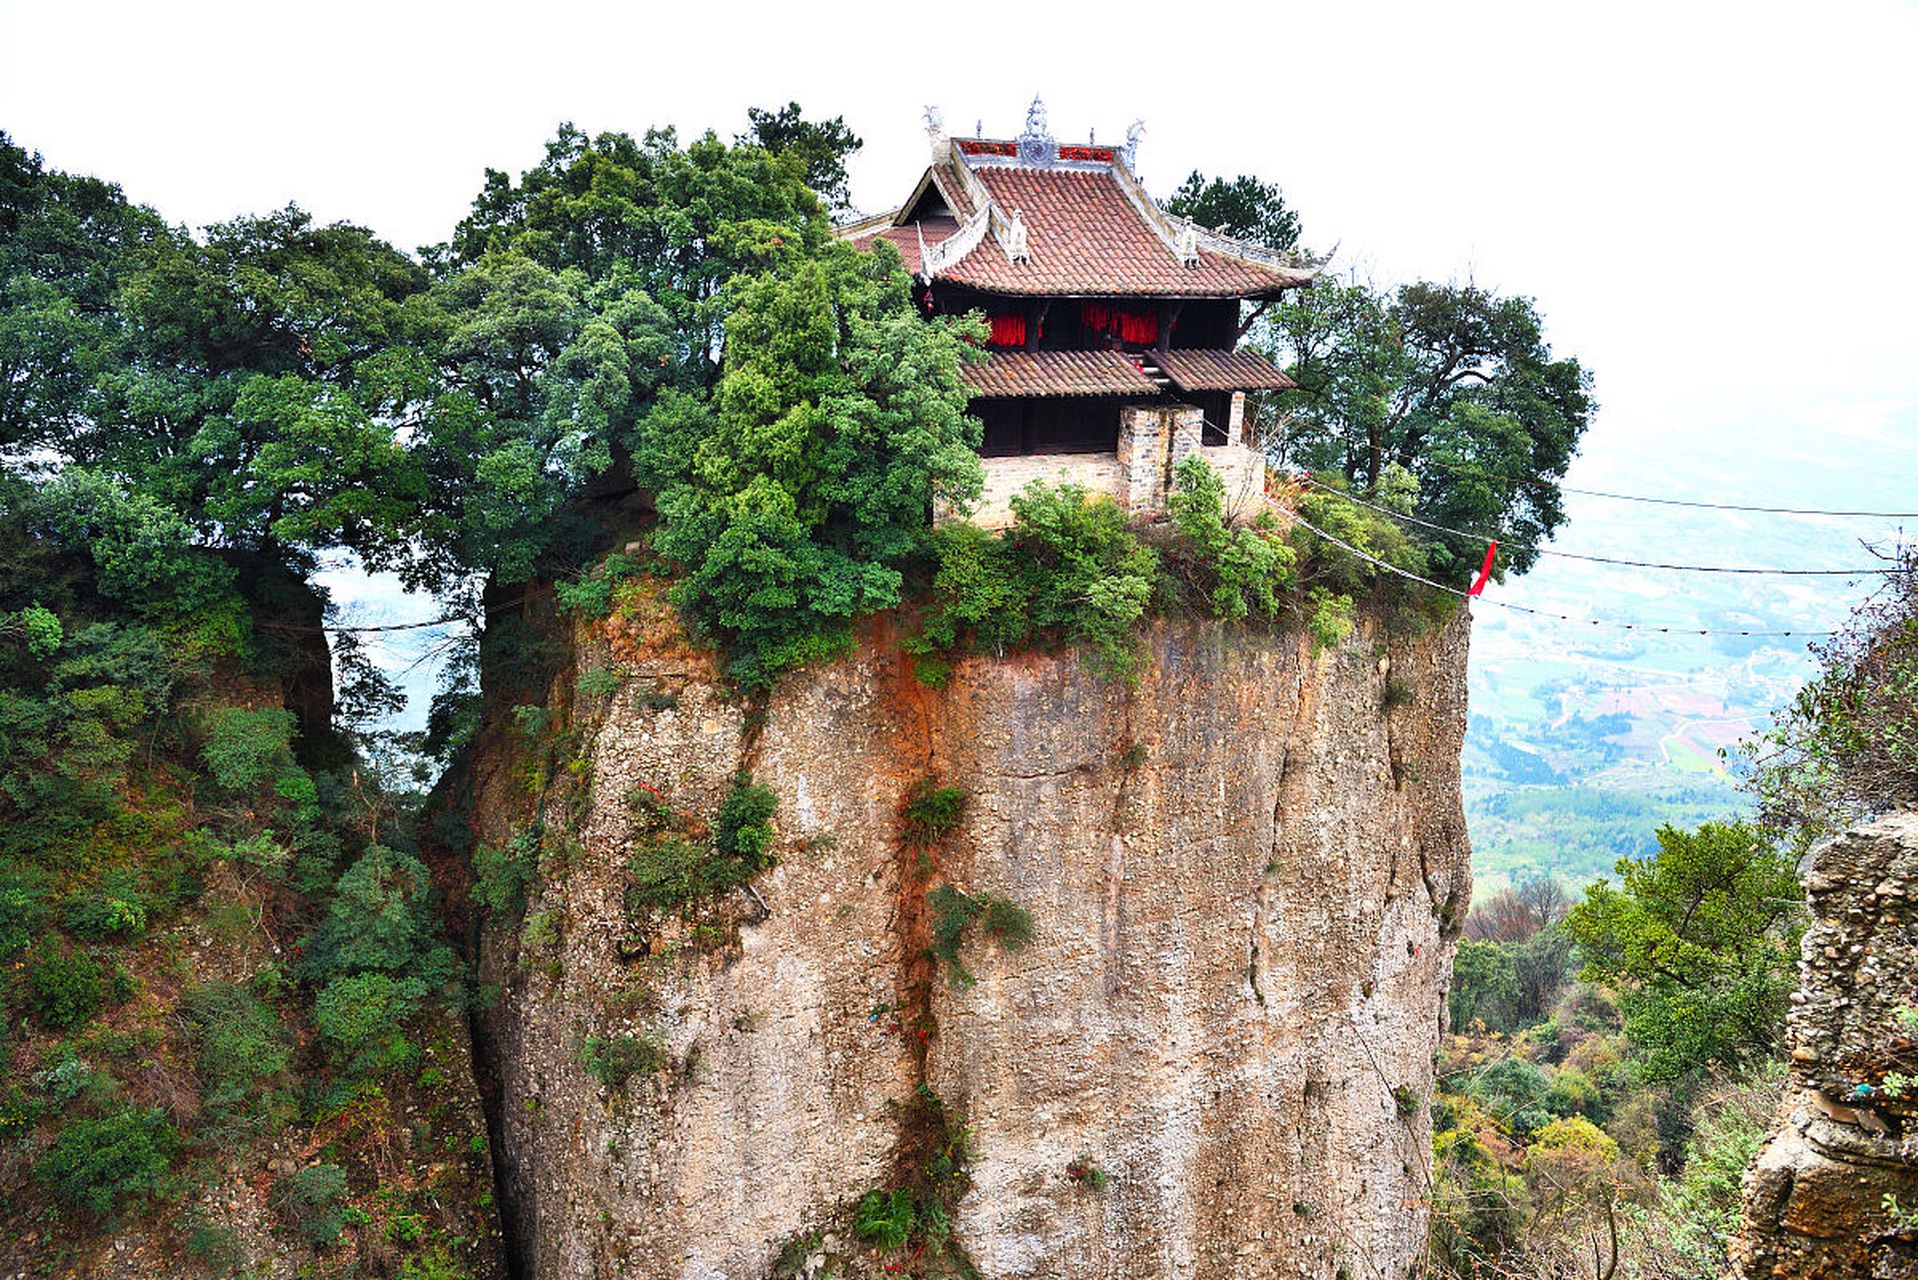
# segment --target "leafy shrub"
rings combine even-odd
[[[81,895],[70,903],[67,913],[67,926],[76,936],[93,941],[103,941],[117,935],[135,935],[144,932],[148,921],[149,904],[137,870],[126,865],[109,869],[92,892]]]
[[[313,1019],[336,1061],[351,1072],[369,1077],[416,1058],[418,1049],[404,1036],[403,1025],[414,1013],[427,988],[420,979],[399,980],[383,973],[374,972],[333,978],[318,994],[314,1003]]]
[[[17,624],[29,652],[34,659],[44,660],[54,655],[59,649],[64,638],[64,631],[58,616],[36,602],[21,611],[17,616]]]
[[[630,878],[626,894],[627,911],[637,916],[651,910],[670,910],[749,881],[770,864],[771,816],[776,807],[776,793],[742,775],[737,778],[716,820],[712,845],[703,844],[691,834],[698,828],[665,805],[643,803],[640,813],[646,824],[627,860]]]
[[[1030,599],[1033,592],[1032,567],[1012,543],[969,523],[957,522],[940,527],[933,535],[933,549],[938,565],[932,585],[932,604],[925,621],[919,650],[922,656],[933,648],[949,650],[962,647],[1000,655],[1027,642],[1031,634]]]
[[[178,1143],[177,1133],[161,1108],[143,1110],[127,1109],[99,1117],[82,1118],[65,1122],[51,1147],[34,1165],[34,1176],[63,1200],[101,1217],[116,1216],[134,1201],[161,1191],[166,1173]]]
[[[1010,503],[1016,519],[1010,540],[1032,565],[1031,622],[1036,629],[1058,628],[1072,641],[1091,647],[1103,672],[1113,679],[1131,679],[1139,657],[1135,626],[1143,616],[1158,574],[1158,556],[1130,531],[1124,511],[1108,498],[1089,499],[1083,487],[1067,484],[1054,489],[1036,481]]]
[[[44,915],[45,887],[40,877],[27,867],[0,862],[0,961],[8,959],[29,947],[39,934]]]
[[[1350,596],[1341,594],[1336,595],[1323,587],[1313,587],[1307,595],[1313,608],[1308,621],[1308,629],[1312,637],[1314,656],[1343,642],[1353,628],[1353,602]]]
[[[326,917],[307,945],[312,969],[324,974],[368,969],[420,978],[424,990],[449,981],[456,966],[451,952],[441,940],[431,907],[433,886],[429,872],[415,855],[378,844],[372,845],[339,877]]]
[[[199,1039],[199,1064],[203,1098],[208,1111],[218,1118],[241,1120],[245,1131],[260,1131],[291,1117],[292,1097],[287,1074],[291,1065],[291,1044],[285,1029],[277,1015],[248,988],[225,982],[208,984],[187,995],[182,1006]]]
[[[236,1275],[243,1271],[247,1261],[244,1247],[237,1232],[230,1228],[209,1223],[203,1222],[190,1228],[185,1243],[185,1252],[210,1273],[219,1276]]]
[[[971,985],[976,979],[962,964],[961,949],[965,936],[975,923],[1005,951],[1018,951],[1028,944],[1034,935],[1034,923],[1030,912],[1007,899],[988,893],[968,895],[948,883],[935,889],[928,895],[928,902],[934,914],[931,951],[934,956],[947,965],[954,985]]]
[[[863,1241],[877,1249],[892,1250],[902,1247],[911,1238],[917,1219],[913,1195],[904,1187],[886,1191],[876,1190],[867,1194],[856,1207],[853,1222],[854,1233]]]
[[[1237,621],[1253,614],[1269,619],[1279,616],[1284,596],[1298,585],[1293,569],[1298,554],[1279,536],[1270,513],[1262,511],[1253,526],[1232,529],[1224,517],[1224,481],[1201,455],[1192,453],[1175,467],[1176,486],[1168,501],[1174,525],[1211,570],[1216,583],[1209,600],[1216,617]]]
[[[502,851],[482,842],[473,849],[472,860],[474,883],[471,890],[472,898],[494,913],[516,913],[524,908],[526,891],[536,874],[538,839],[529,829],[515,835]]]
[[[1547,1074],[1532,1062],[1509,1056],[1496,1062],[1472,1078],[1467,1085],[1470,1095],[1512,1132],[1522,1138],[1527,1138],[1554,1119],[1544,1106],[1549,1084]]]
[[[292,712],[279,708],[248,709],[237,707],[217,708],[209,717],[202,757],[218,786],[233,792],[247,791],[269,776],[278,776],[292,764],[291,743],[298,723]]]
[[[301,1240],[313,1246],[323,1248],[336,1242],[344,1232],[349,1220],[345,1203],[348,1187],[346,1172],[337,1165],[323,1163],[310,1166],[279,1178],[273,1185],[270,1200],[285,1224]]]
[[[707,849],[676,834],[665,833],[643,838],[637,842],[628,859],[628,868],[632,879],[625,894],[628,911],[640,913],[653,909],[672,909],[703,895],[709,886],[706,877]]]
[[[755,870],[765,867],[765,856],[772,839],[771,818],[777,806],[777,796],[769,786],[753,783],[748,775],[743,773],[736,777],[719,813],[716,830],[716,844],[720,852],[755,864]]]
[[[622,677],[616,669],[600,666],[595,666],[581,673],[578,678],[576,687],[580,694],[589,697],[605,697],[616,693],[622,684]]]
[[[458,1263],[445,1246],[437,1246],[409,1256],[401,1266],[395,1280],[471,1280],[471,1273]]]
[[[85,952],[66,949],[50,942],[43,945],[35,959],[27,966],[26,976],[29,1003],[44,1024],[53,1029],[66,1029],[85,1023],[100,1009],[105,993],[105,980],[100,966]]]
[[[1410,539],[1404,526],[1390,516],[1347,498],[1348,481],[1338,472],[1322,472],[1313,477],[1316,483],[1298,497],[1299,521],[1288,536],[1305,561],[1304,579],[1337,595],[1359,596],[1381,575],[1395,577],[1377,566],[1381,562],[1423,577],[1429,572],[1428,548]],[[1389,463],[1379,487],[1368,499],[1373,505],[1409,515],[1417,496],[1417,480],[1403,467]]]
[[[33,1073],[33,1082],[46,1096],[49,1103],[57,1109],[65,1106],[97,1083],[99,1074],[75,1053],[72,1045],[60,1044],[48,1055],[41,1068]]]
[[[663,1047],[654,1036],[641,1037],[624,1033],[611,1037],[588,1037],[582,1046],[580,1060],[587,1073],[604,1084],[617,1088],[636,1074],[651,1074],[663,1068],[668,1060]]]
[[[606,617],[611,610],[614,587],[637,572],[637,565],[633,559],[621,553],[612,553],[599,564],[572,582],[559,581],[554,584],[555,594],[561,608],[567,612],[586,618],[597,619]]]
[[[901,828],[908,840],[916,844],[930,844],[955,831],[963,818],[968,794],[960,787],[937,787],[931,778],[923,778],[914,782],[907,795],[901,814]]]

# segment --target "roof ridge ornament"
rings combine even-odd
[[[938,106],[929,104],[923,108],[923,116],[929,140],[933,163],[937,164],[944,159],[947,145],[947,136],[944,129],[942,112]]]
[[[1021,211],[1015,208],[1011,213],[1003,239],[1002,246],[1009,260],[1015,263],[1021,263],[1030,261],[1027,245],[1027,233]]]
[[[1023,166],[1044,168],[1051,167],[1056,163],[1058,154],[1056,141],[1050,133],[1046,109],[1041,96],[1035,94],[1027,112],[1024,130],[1017,139],[1018,160]]]
[[[1137,153],[1139,145],[1146,131],[1146,127],[1143,119],[1135,119],[1126,131],[1126,142],[1120,151],[1127,171],[1137,174]]]

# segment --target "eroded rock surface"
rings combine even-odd
[[[1828,1280],[1851,1276],[1893,1280],[1918,1276],[1918,1231],[1899,1230],[1885,1201],[1891,1195],[1907,1210],[1918,1207],[1918,1096],[1897,1077],[1918,1074],[1918,1029],[1900,1012],[1918,1004],[1918,814],[1906,813],[1861,826],[1814,849],[1805,880],[1812,920],[1803,940],[1799,987],[1791,1016],[1792,1074],[1777,1125],[1745,1178],[1745,1223],[1733,1250],[1734,1275],[1749,1280],[1776,1276]]]
[[[700,657],[672,644],[613,645],[630,677],[602,706],[580,706],[572,796],[526,797],[505,763],[476,778],[483,839],[499,844],[541,812],[548,845],[523,921],[484,937],[482,976],[503,994],[482,1024],[505,1163],[503,1197],[525,1273],[543,1280],[610,1275],[738,1280],[842,1265],[845,1275],[887,1274],[847,1225],[853,1204],[894,1176],[905,1104],[923,1083],[971,1130],[971,1187],[955,1206],[952,1234],[984,1277],[1365,1277],[1409,1275],[1425,1235],[1433,1064],[1455,933],[1470,891],[1459,783],[1468,625],[1462,616],[1418,638],[1390,640],[1368,627],[1319,657],[1301,632],[1257,635],[1211,625],[1157,627],[1136,689],[1100,680],[1070,653],[960,662],[942,692],[924,688],[882,636],[845,661],[798,672],[757,713],[729,698]],[[638,793],[711,817],[742,767],[778,792],[778,865],[720,902],[638,931],[622,904]],[[970,987],[927,972],[925,888],[940,881],[1009,898],[1032,912],[1037,936],[1016,953],[969,940]],[[922,777],[967,789],[964,823],[930,853],[901,844],[901,801]],[[655,1043],[659,1060],[615,1087],[581,1067],[583,1039],[627,1034]],[[583,638],[577,668],[608,661],[603,632]],[[1110,1177],[1102,1190],[1067,1172],[1085,1159]]]

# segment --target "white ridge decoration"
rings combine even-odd
[[[988,201],[952,235],[935,246],[925,249],[921,231],[921,264],[920,275],[923,281],[929,282],[941,271],[963,258],[979,245],[989,229],[994,213],[993,205]]]

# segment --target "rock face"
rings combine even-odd
[[[1918,1003],[1918,814],[1906,813],[1859,827],[1814,849],[1805,881],[1812,919],[1803,941],[1799,984],[1791,1017],[1792,1075],[1776,1127],[1745,1178],[1745,1224],[1733,1248],[1734,1275],[1745,1278],[1918,1277],[1918,1230],[1897,1230],[1884,1199],[1895,1195],[1907,1212],[1918,1206],[1918,1085],[1896,1079],[1918,1075],[1918,1028],[1908,1011]]]
[[[849,1230],[852,1206],[899,1179],[916,1092],[970,1130],[970,1185],[952,1206],[951,1237],[984,1277],[1363,1277],[1410,1275],[1425,1234],[1433,1064],[1456,929],[1469,895],[1468,850],[1459,794],[1468,623],[1461,616],[1415,639],[1388,639],[1369,625],[1319,657],[1301,630],[1262,635],[1206,624],[1157,627],[1135,689],[1101,680],[1069,653],[961,661],[941,692],[919,685],[886,636],[869,637],[854,657],[794,674],[757,710],[727,697],[703,656],[618,622],[581,634],[575,671],[617,662],[629,676],[615,694],[581,698],[570,714],[578,762],[534,800],[500,752],[474,776],[481,839],[498,846],[543,813],[546,847],[523,919],[496,919],[482,938],[482,977],[502,994],[480,1023],[502,1165],[502,1197],[522,1274],[546,1280],[621,1275],[694,1279],[913,1271],[912,1249],[882,1257]],[[683,917],[637,920],[623,905],[637,794],[711,819],[742,768],[777,791],[777,866]],[[928,890],[942,883],[1010,899],[1032,913],[1034,939],[1015,952],[967,937],[968,986],[928,961]],[[921,778],[968,792],[960,827],[929,848],[901,840],[901,803]],[[650,1047],[631,1079],[608,1085],[582,1067],[581,1045],[624,1035]],[[1067,1171],[1085,1161],[1109,1176],[1101,1189]]]

